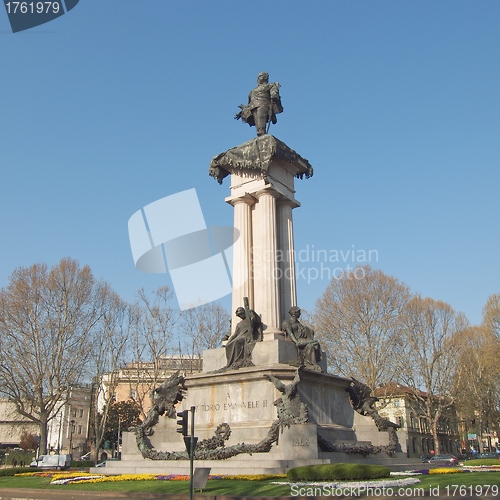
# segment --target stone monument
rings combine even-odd
[[[398,449],[396,428],[386,423],[375,424],[376,411],[360,396],[366,393],[350,379],[327,374],[326,358],[312,330],[299,321],[301,308],[297,308],[292,210],[301,205],[295,196],[295,180],[312,178],[313,169],[307,160],[268,132],[277,115],[283,111],[277,83],[269,83],[268,73],[260,73],[257,88],[250,92],[248,105],[241,105],[237,117],[257,129],[257,137],[217,155],[211,161],[209,174],[221,184],[227,176],[230,180],[230,194],[224,199],[234,207],[234,224],[240,235],[234,246],[232,308],[239,322],[233,317],[231,331],[223,347],[204,351],[202,373],[183,378],[178,374],[164,384],[159,392],[171,400],[155,403],[146,422],[125,436],[122,463],[109,462],[111,472],[118,467],[121,472],[163,472],[167,464],[170,472],[186,473],[188,465],[183,441],[175,431],[175,419],[163,418],[162,414],[171,414],[173,405],[180,411],[195,406],[195,434],[200,438],[195,453],[196,466],[212,467],[212,473],[250,473],[283,472],[291,466],[346,461],[364,461],[369,455],[372,462],[387,463]]]

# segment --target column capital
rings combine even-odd
[[[249,206],[252,206],[256,201],[256,197],[251,194],[247,193],[243,195],[238,197],[226,199],[227,203],[231,204],[233,207],[238,204],[243,203]]]
[[[287,206],[292,208],[293,209],[299,207],[300,207],[300,203],[295,200],[291,200],[291,199],[284,197],[282,197],[277,200],[277,206],[280,207],[285,207]]]
[[[276,200],[282,197],[282,193],[279,192],[272,187],[270,186],[269,186],[257,191],[256,192],[252,194],[259,200],[262,196],[267,195],[272,197],[276,199]]]

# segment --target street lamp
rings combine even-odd
[[[70,431],[70,443],[69,447],[70,455],[72,455],[72,446],[73,436],[75,420],[71,420],[70,422],[71,426]]]
[[[62,411],[59,415],[59,420],[58,439],[57,444],[56,453],[59,454],[61,450],[61,442],[62,424]]]

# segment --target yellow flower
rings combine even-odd
[[[450,474],[459,473],[463,472],[461,468],[453,467],[455,468],[439,468],[429,469],[429,474],[433,475],[436,474]]]

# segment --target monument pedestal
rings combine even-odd
[[[344,453],[320,452],[318,445],[318,434],[332,443],[339,444],[365,445],[376,440],[378,444],[388,445],[388,433],[378,431],[371,418],[358,415],[353,411],[346,390],[350,383],[349,379],[303,369],[298,387],[299,398],[308,408],[308,423],[281,428],[278,440],[267,453],[242,454],[225,460],[195,460],[195,467],[211,467],[213,474],[231,474],[284,473],[288,468],[304,465],[338,462],[364,462],[390,464],[401,462],[400,456],[391,459],[383,453],[366,457]],[[272,382],[265,378],[265,374],[272,375],[287,385],[291,383],[297,373],[295,368],[279,364],[268,366],[256,366],[218,374],[205,374],[193,375],[186,379],[187,395],[179,406],[178,411],[195,406],[195,434],[200,440],[212,437],[219,423],[228,423],[232,432],[225,446],[230,446],[240,443],[258,443],[266,436],[277,415],[275,403],[282,395]],[[133,433],[124,433],[123,441],[122,462],[107,462],[106,473],[119,473],[164,472],[184,474],[189,470],[189,461],[158,461],[141,458]],[[184,451],[185,447],[181,435],[176,432],[176,420],[163,417],[155,427],[151,442],[157,450]],[[362,432],[363,442],[357,434],[358,426]],[[102,468],[95,471],[103,473]]]

